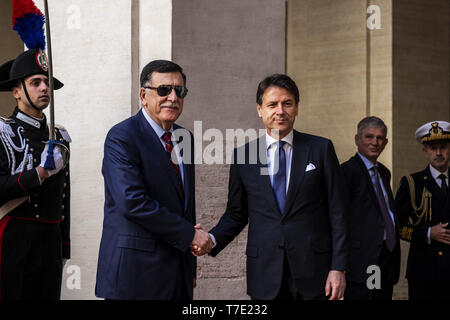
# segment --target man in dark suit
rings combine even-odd
[[[434,121],[423,125],[415,132],[416,140],[423,144],[423,151],[429,163],[425,169],[402,178],[395,199],[399,212],[401,228],[401,238],[410,243],[406,274],[408,281],[409,300],[450,300],[450,232],[449,228],[450,214],[449,177],[448,166],[450,147],[450,123],[445,121]]]
[[[350,204],[349,231],[351,242],[350,264],[347,275],[347,286],[344,297],[345,300],[392,300],[393,286],[398,282],[400,266],[400,247],[398,233],[398,219],[393,200],[393,195],[390,185],[391,174],[387,168],[377,160],[388,142],[387,135],[387,127],[381,119],[371,116],[363,119],[359,122],[355,139],[358,151],[354,156],[341,165],[344,175],[347,187]]]
[[[268,77],[259,84],[257,95],[257,110],[266,128],[266,135],[235,150],[234,162],[230,168],[228,201],[226,211],[218,223],[210,232],[215,239],[216,245],[210,254],[214,257],[223,249],[249,224],[247,248],[247,291],[252,299],[324,299],[328,296],[332,299],[341,299],[345,288],[345,274],[348,252],[347,243],[346,216],[347,204],[345,200],[343,178],[331,140],[293,130],[294,122],[298,113],[299,93],[295,82],[286,75],[277,74]]]
[[[189,141],[182,141],[193,149],[193,139],[192,134],[174,123],[182,112],[184,99],[187,93],[186,78],[181,67],[171,61],[157,60],[148,64],[141,73],[140,99],[143,107],[137,114],[118,124],[111,129],[106,137],[102,172],[105,182],[105,198],[103,232],[100,248],[97,275],[96,296],[110,299],[144,299],[185,300],[192,299],[196,268],[196,259],[191,253],[195,244],[200,251],[208,250],[212,243],[207,232],[195,229],[195,192],[193,156],[182,156],[177,144],[177,137],[182,136]]]

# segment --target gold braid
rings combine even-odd
[[[432,196],[425,186],[422,195],[421,203],[419,207],[416,206],[415,189],[414,181],[411,175],[406,176],[409,187],[411,203],[412,207],[417,218],[415,223],[410,215],[408,219],[409,221],[409,226],[404,226],[400,231],[400,235],[401,239],[408,241],[412,241],[412,234],[414,230],[413,227],[417,226],[423,219],[431,221],[432,214],[431,209],[431,202]]]
[[[432,195],[425,186],[424,189],[423,188],[421,203],[419,207],[416,207],[415,194],[415,188],[414,181],[411,175],[406,176],[408,183],[410,192],[411,202],[412,207],[418,219],[412,226],[417,226],[421,222],[424,217],[426,222],[427,218],[431,222],[432,214],[431,205]]]

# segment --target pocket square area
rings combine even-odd
[[[312,171],[310,170],[314,170],[317,168],[313,165],[315,164],[309,163],[306,168],[305,172]]]

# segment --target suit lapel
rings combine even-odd
[[[425,169],[424,182],[426,187],[432,194],[433,200],[433,204],[436,201],[442,205],[447,207],[449,204],[449,197],[444,195],[443,191],[442,191],[437,183],[431,174],[429,167],[429,166]]]
[[[300,133],[294,130],[294,134],[292,150],[292,154],[291,167],[288,190],[286,200],[285,209],[283,215],[285,217],[287,216],[296,196],[304,178],[308,159],[309,157],[310,148],[309,144],[304,141]]]
[[[449,208],[450,202],[450,194],[449,192],[446,196],[446,206],[444,207]],[[450,183],[450,178],[449,180],[449,185],[446,187],[449,187]],[[448,189],[450,193],[450,188],[448,188]],[[447,173],[448,175],[448,172]],[[448,210],[447,211],[448,213]]]
[[[370,197],[371,195],[372,201],[377,207],[379,211],[381,210],[379,206],[378,200],[374,186],[368,170],[366,166],[363,161],[358,154],[355,154],[354,158],[360,167],[361,170],[368,186]]]
[[[184,195],[184,209],[185,213],[188,207],[189,196],[190,192],[192,192],[189,188],[191,184],[190,180],[191,178],[191,176],[192,164],[189,165],[184,163],[184,160],[183,162],[184,181],[183,185]]]
[[[189,206],[189,201],[191,200],[190,195],[194,194],[195,190],[190,189],[191,185],[195,189],[195,174],[194,170],[195,166],[194,161],[194,142],[193,138],[189,133],[190,141],[190,148],[191,152],[187,154],[180,150],[181,156],[183,160],[184,183],[183,187],[184,193],[184,197],[185,201],[184,204],[185,214]],[[188,154],[190,154],[189,165],[186,160],[184,156],[188,157]],[[177,128],[181,128],[178,125]],[[182,141],[178,141],[179,143]]]
[[[159,138],[156,133],[148,122],[142,114],[142,112],[140,112],[136,115],[138,118],[141,130],[143,141],[150,140],[150,145],[155,147],[148,151],[155,152],[161,164],[165,170],[164,170],[167,174],[167,178],[168,182],[172,184],[176,190],[178,196],[180,201],[183,201],[184,196],[180,187],[178,177],[176,172],[172,166],[166,152]]]
[[[393,193],[390,184],[390,182],[388,173],[384,167],[380,166],[379,167],[380,173],[383,183],[385,189],[388,196],[389,208],[393,214],[396,226],[399,226],[399,223],[397,215],[395,208],[394,201]]]

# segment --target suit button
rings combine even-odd
[[[67,183],[64,183],[64,188],[68,187],[67,186]]]
[[[62,196],[63,200],[66,196],[66,194],[63,194]]]
[[[439,251],[438,254],[439,256],[443,256],[444,253],[441,251]]]
[[[65,218],[64,214],[61,218],[63,221]]]
[[[33,163],[37,163],[37,159],[32,160],[35,162]]]
[[[69,174],[68,170],[65,174],[67,177]]]
[[[34,151],[34,149],[32,148],[30,148],[30,152],[33,153]]]
[[[38,208],[38,204],[34,204],[34,208]]]
[[[41,217],[38,215],[35,216],[37,220],[38,219]]]
[[[63,205],[62,204],[61,209],[64,209],[65,206]]]

